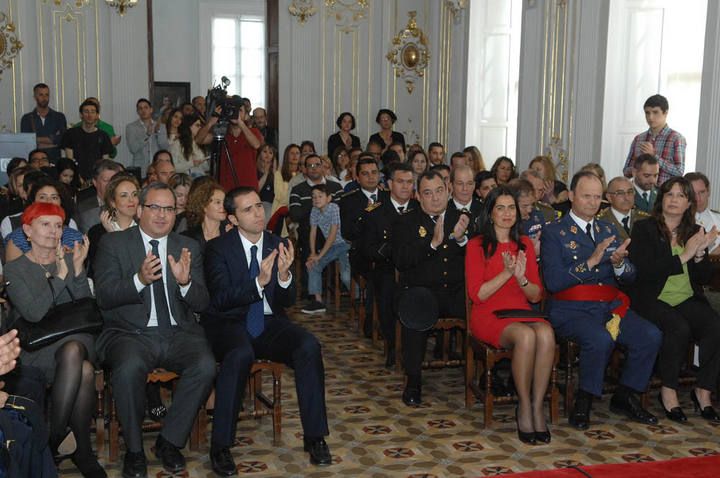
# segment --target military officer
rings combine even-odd
[[[465,317],[464,261],[465,247],[467,243],[468,216],[448,207],[448,189],[441,175],[436,171],[431,170],[418,177],[417,197],[421,207],[403,215],[393,229],[392,240],[393,261],[400,274],[400,290],[398,301],[398,314],[403,326],[403,359],[407,381],[402,397],[404,403],[409,406],[421,404],[421,368],[427,341],[427,332],[435,323],[439,316],[450,317]]]
[[[393,226],[398,220],[402,214],[410,212],[418,207],[417,201],[412,198],[414,189],[412,168],[408,163],[398,163],[389,168],[387,179],[390,191],[389,200],[369,207],[365,222],[359,242],[362,259],[372,263],[370,276],[378,306],[378,312],[382,334],[386,345],[386,367],[392,367],[395,363],[395,336],[396,318],[393,308],[394,296],[396,291],[395,270],[392,260],[391,245],[390,240]]]
[[[572,206],[570,213],[558,221],[545,225],[541,240],[543,272],[547,290],[553,294],[549,306],[550,320],[558,336],[570,338],[580,344],[580,382],[574,408],[570,416],[570,423],[578,429],[586,429],[589,424],[589,417],[593,397],[601,395],[605,368],[617,341],[627,348],[627,356],[617,389],[610,402],[610,410],[646,424],[657,424],[657,418],[642,407],[636,394],[646,390],[661,342],[662,334],[656,327],[629,309],[629,298],[617,288],[620,284],[633,282],[636,272],[634,267],[627,259],[627,248],[629,241],[620,242],[618,233],[612,224],[595,219],[603,193],[601,180],[591,172],[580,171],[573,177],[569,195]]]
[[[621,241],[624,241],[629,238],[634,224],[638,221],[650,217],[648,213],[640,209],[634,207],[634,201],[635,191],[631,181],[623,176],[619,176],[611,180],[608,184],[606,195],[611,206],[602,210],[596,217],[599,219],[610,223],[614,225]]]

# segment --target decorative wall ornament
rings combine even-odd
[[[18,40],[15,31],[15,25],[11,22],[9,22],[6,14],[0,11],[0,76],[4,70],[11,67],[14,59],[22,48],[23,44]]]
[[[463,10],[467,8],[468,4],[468,0],[445,0],[446,5],[452,14],[455,22],[459,22],[461,18]]]
[[[409,19],[405,29],[401,30],[392,40],[392,47],[386,56],[388,60],[394,67],[396,77],[403,79],[405,82],[407,91],[411,94],[415,87],[415,81],[419,78],[423,77],[430,58],[430,54],[428,48],[428,41],[423,31],[418,27],[415,19],[416,15],[416,11],[408,11]]]
[[[368,0],[325,0],[325,4],[328,17],[335,16],[336,24],[340,30],[346,33],[349,33],[355,30],[360,22],[366,18],[368,7]]]
[[[292,0],[291,4],[288,6],[288,10],[291,15],[297,17],[299,23],[303,24],[312,16],[317,12],[317,10],[313,3],[313,0]]]
[[[89,4],[91,0],[72,0],[72,4],[73,2],[76,8],[80,8],[84,6]],[[63,0],[53,0],[53,3],[57,6],[61,6],[63,2]],[[48,2],[46,1],[48,0],[44,0],[44,3]]]
[[[139,0],[105,0],[105,3],[110,7],[115,8],[120,16],[124,16],[124,15],[128,9],[133,7],[139,3]]]
[[[545,155],[550,157],[555,166],[557,172],[563,182],[568,183],[569,179],[569,166],[567,154],[567,151],[563,148],[561,138],[556,135],[551,138],[551,142],[545,149]]]

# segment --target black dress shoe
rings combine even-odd
[[[402,399],[403,403],[407,406],[417,406],[422,404],[421,396],[421,391],[419,387],[406,386],[404,390],[402,395]]]
[[[144,452],[140,451],[141,452],[126,452],[123,463],[122,476],[124,478],[147,478],[147,461]]]
[[[615,413],[622,414],[633,420],[643,424],[654,425],[658,424],[658,418],[643,408],[639,400],[634,393],[628,393],[621,397],[617,393],[610,399],[610,410]]]
[[[695,411],[699,411],[703,419],[714,421],[720,421],[720,417],[711,405],[701,408],[699,401],[697,398],[694,388],[691,394],[691,399],[693,403]]]
[[[185,459],[177,447],[162,437],[162,435],[158,435],[155,445],[155,454],[157,458],[161,460],[163,467],[167,472],[176,473],[185,470],[186,466]]]
[[[535,432],[524,432],[520,430],[518,416],[518,407],[516,407],[515,412],[515,417],[518,439],[525,444],[536,445]]]
[[[592,395],[582,391],[580,391],[576,399],[575,404],[569,419],[569,423],[577,429],[580,430],[586,430],[589,426],[589,420],[592,401]]]
[[[332,457],[328,446],[323,438],[304,438],[304,450],[310,454],[310,463],[317,466],[326,466],[332,464]]]
[[[687,423],[687,417],[679,406],[674,407],[669,410],[664,405],[661,394],[658,395],[658,400],[661,405],[664,411],[667,418],[678,423]]]
[[[233,476],[237,475],[237,468],[230,451],[229,447],[212,447],[210,451],[210,455],[212,468],[215,473],[221,476]]]

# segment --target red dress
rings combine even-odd
[[[484,257],[482,246],[482,237],[478,236],[469,241],[466,247],[466,259],[465,266],[468,295],[472,300],[472,306],[470,322],[471,335],[498,348],[501,333],[506,326],[515,322],[543,322],[543,318],[498,319],[492,312],[503,309],[517,309],[532,310],[518,282],[513,278],[509,279],[504,285],[485,301],[481,301],[478,297],[478,292],[483,284],[497,276],[504,268],[502,253],[507,251],[513,255],[517,254],[518,247],[513,242],[499,243],[495,252],[487,261]],[[521,236],[521,240],[525,247],[525,252],[527,259],[526,272],[525,276],[531,282],[541,287],[535,253],[530,239],[525,236]]]
[[[258,190],[258,184],[256,160],[256,149],[251,146],[247,140],[242,130],[237,137],[228,132],[225,138],[227,148],[233,160],[233,164],[237,178],[237,183],[233,178],[232,172],[229,167],[224,149],[221,152],[221,157],[219,167],[219,181],[222,187],[227,191],[239,186],[248,186]],[[264,140],[259,130],[255,128],[250,128],[250,130],[258,139],[262,143]]]

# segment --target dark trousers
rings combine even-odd
[[[410,377],[420,377],[424,357],[427,344],[428,331],[420,331],[409,329],[403,325],[402,332],[402,348],[403,362],[406,374]],[[433,294],[438,302],[439,317],[465,317],[465,293],[464,286],[462,285],[454,289],[442,290],[432,290]]]
[[[216,395],[211,444],[217,447],[231,446],[234,441],[238,414],[252,363],[257,359],[264,359],[282,363],[294,369],[297,395],[303,432],[306,437],[322,437],[329,434],[325,401],[324,368],[320,343],[314,335],[285,318],[269,316],[265,316],[265,329],[261,335],[254,339],[248,334],[244,322],[234,321],[220,325],[212,324],[206,326],[207,335],[221,364],[216,380]]]
[[[649,306],[647,311],[643,311],[645,316],[663,332],[663,338],[658,360],[658,372],[664,386],[674,389],[678,389],[678,380],[681,367],[688,357],[688,351],[691,341],[697,342],[699,346],[699,370],[697,376],[697,386],[707,390],[715,390],[720,371],[720,316],[713,310],[705,299],[693,297],[673,307],[664,302],[657,300]]]
[[[396,316],[394,308],[395,295],[397,290],[394,271],[388,270],[377,269],[371,272],[371,277],[375,298],[378,308],[378,313],[381,331],[383,337],[390,346],[394,347],[395,342]]]
[[[147,374],[156,368],[163,368],[176,373],[180,376],[173,395],[173,402],[164,421],[161,435],[172,444],[180,448],[184,447],[199,408],[207,398],[215,375],[215,360],[204,336],[174,327],[165,334],[151,329],[141,334],[119,333],[108,339],[104,351],[105,365],[111,369],[111,382],[119,420],[122,428],[127,450],[131,452],[143,451],[141,428],[145,411]]]

